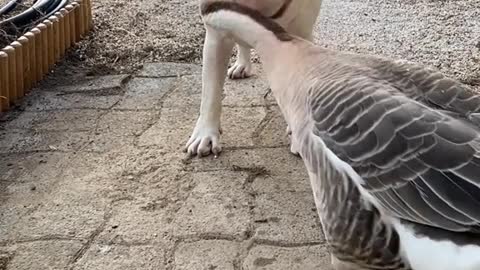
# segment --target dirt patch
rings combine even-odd
[[[204,35],[204,30],[198,10],[198,1],[178,1],[168,0],[156,1],[144,0],[136,1],[114,0],[103,0],[101,1],[93,1],[93,8],[95,28],[84,41],[83,40],[67,60],[82,63],[83,67],[88,68],[92,74],[104,74],[105,72],[128,73],[140,68],[143,62],[164,61],[187,62],[199,62]]]

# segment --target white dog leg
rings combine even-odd
[[[242,46],[243,45],[237,45],[238,51],[237,59],[233,66],[228,70],[228,77],[231,79],[241,79],[250,77],[252,74],[252,66],[250,56],[250,52],[251,52],[250,48]]]
[[[205,156],[212,153],[216,156],[221,152],[221,148],[219,140],[221,129],[220,124],[222,101],[222,92],[227,72],[228,62],[235,43],[218,32],[206,26],[206,34],[203,55],[202,80],[202,96],[201,101],[200,114],[192,134],[186,145],[185,150],[189,155]]]

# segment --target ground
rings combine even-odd
[[[304,166],[299,158],[290,155],[284,134],[285,124],[272,97],[266,94],[268,87],[259,75],[247,80],[227,82],[222,123],[224,152],[219,158],[187,159],[181,150],[191,132],[199,109],[201,80],[199,63],[203,34],[196,1],[146,1],[104,0],[94,1],[96,30],[40,85],[31,91],[19,108],[3,116],[0,125],[0,269],[169,269],[277,269],[329,269],[329,260]],[[480,1],[369,1],[327,0],[324,4],[316,35],[317,43],[327,47],[404,58],[435,67],[477,88],[479,75]]]

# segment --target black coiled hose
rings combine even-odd
[[[10,1],[4,5],[5,6],[0,7],[0,17],[1,15],[5,15],[7,14],[16,8],[16,6],[22,2],[24,0],[12,0]]]
[[[53,15],[67,4],[68,0],[39,0],[34,3],[34,5],[23,12],[19,14],[6,19],[0,22],[0,28],[8,34],[13,34],[24,31],[27,28],[38,22],[42,21]]]

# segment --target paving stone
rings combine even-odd
[[[117,109],[143,110],[160,109],[161,107],[161,102],[165,95],[169,93],[176,85],[177,79],[173,78],[133,78],[126,86],[126,92],[119,104],[114,107]]]
[[[141,135],[138,140],[138,145],[144,147],[151,146],[155,146],[164,151],[181,152],[193,130],[197,115],[196,114],[193,109],[178,107],[176,108],[166,108],[162,109],[161,114],[157,122]]]
[[[108,90],[113,91],[121,91],[122,85],[129,79],[130,75],[121,74],[123,75],[112,75],[92,77],[88,77],[81,81],[77,81],[75,84],[63,85],[52,88],[53,91],[68,92],[85,92],[104,91]]]
[[[81,249],[83,243],[76,241],[54,240],[50,241],[38,241],[19,244],[6,248],[5,252],[11,254],[7,267],[1,269],[10,270],[34,270],[57,269],[67,269],[69,261],[74,257],[75,253]],[[2,249],[0,248],[0,254]]]
[[[82,145],[81,150],[84,151],[103,153],[116,149],[123,148],[134,145],[135,143],[136,137],[132,135],[133,136],[123,136],[118,134],[112,133],[90,133],[86,142]]]
[[[61,173],[61,168],[64,163],[62,159],[62,154],[58,153],[34,153],[15,155],[17,154],[4,155],[0,157],[0,241],[8,240],[8,233],[16,227],[15,224],[20,221],[22,217],[36,210],[54,188],[58,180]]]
[[[125,164],[130,156],[137,153],[131,148],[121,148],[107,153],[100,153],[80,152],[63,155],[65,160],[66,165],[63,165],[62,175],[60,176],[65,183],[83,183],[88,184],[92,183],[96,184],[100,184],[99,179],[106,179],[111,178],[114,180],[120,176],[124,172]]]
[[[89,133],[86,142],[81,148],[82,151],[101,152],[107,152],[115,149],[119,149],[134,145],[136,141],[137,136],[143,133],[156,119],[158,112],[152,111],[111,111],[100,117],[92,127],[92,132]]]
[[[108,195],[115,189],[108,177],[113,174],[114,169],[109,167],[101,169],[93,167],[97,162],[93,159],[85,162],[90,163],[85,167],[81,162],[64,164],[59,170],[63,172],[57,176],[57,181],[54,188],[37,206],[32,208],[31,211],[25,213],[19,218],[14,227],[1,236],[5,240],[23,240],[36,239],[54,236],[64,237],[87,238],[102,225],[109,200]],[[69,162],[73,162],[76,159],[72,158]],[[84,156],[76,160],[88,157]]]
[[[271,107],[272,112],[271,113],[272,115],[270,120],[266,124],[263,129],[258,136],[255,141],[255,146],[262,147],[268,147],[289,146],[290,142],[286,133],[286,129],[287,125],[285,120],[278,107],[274,106],[275,107]]]
[[[256,178],[252,185],[255,195],[254,221],[256,225],[256,229],[254,237],[258,242],[294,244],[318,243],[324,241],[322,230],[317,213],[310,185],[308,178],[286,178],[271,176]]]
[[[256,246],[251,249],[243,265],[242,269],[249,270],[259,269],[264,270],[333,270],[330,266],[330,257],[325,247],[321,246],[291,247],[293,248],[267,246]]]
[[[209,269],[234,270],[235,259],[238,257],[240,252],[238,243],[230,241],[216,240],[211,241],[201,241],[190,243],[183,243],[178,246],[175,255],[175,270],[186,270]]]
[[[15,227],[9,232],[6,240],[14,241],[15,240],[23,240],[36,239],[54,236],[82,238],[86,238],[94,232],[101,224],[104,217],[105,203],[99,202],[98,198],[94,198],[85,194],[79,195],[72,192],[67,194],[55,195],[32,212],[24,216],[16,223]]]
[[[224,92],[223,106],[233,107],[237,106],[240,107],[263,106],[268,105],[272,105],[276,104],[275,100],[274,100],[272,95],[267,95],[269,87],[267,82],[263,75],[255,75],[249,78],[240,80],[232,80],[228,79],[225,81]]]
[[[145,130],[157,120],[159,113],[155,111],[111,111],[101,116],[96,124],[96,133],[104,134],[108,137],[110,134],[114,134],[124,136],[138,135],[145,131]]]
[[[124,163],[118,165],[123,167],[124,176],[128,176],[135,180],[145,184],[150,183],[148,184],[156,183],[164,177],[171,176],[171,171],[176,172],[172,175],[177,175],[184,168],[184,153],[180,151],[174,152],[167,152],[159,149],[151,148],[146,148],[142,149],[127,149],[119,151],[120,155],[125,155],[123,151],[131,151],[125,157]]]
[[[39,204],[39,202],[34,200],[26,202],[27,201],[23,201],[23,204],[20,204],[17,198],[16,202],[11,202],[2,197],[0,200],[0,243],[5,244],[8,242],[13,240],[9,234],[16,226],[15,226],[22,218],[24,216],[34,211]]]
[[[74,270],[103,270],[107,269],[124,270],[140,269],[145,270],[161,270],[165,269],[164,252],[163,248],[155,246],[144,245],[140,246],[124,246],[106,245],[94,244],[88,251],[73,267]]]
[[[175,217],[173,224],[173,235],[180,237],[184,237],[194,235],[211,235],[226,236],[240,238],[245,238],[248,230],[250,221],[248,199],[246,192],[242,188],[247,175],[244,173],[222,172],[210,172],[194,174],[194,180],[196,185],[185,203],[178,212]]]
[[[55,177],[59,173],[58,168],[62,162],[64,155],[63,153],[29,153],[27,154],[5,154],[0,156],[0,179],[8,182],[23,183],[33,183],[43,179],[50,179]]]
[[[23,102],[22,108],[27,111],[63,110],[68,109],[109,109],[122,99],[122,95],[89,95],[77,93],[65,94],[61,94],[57,92],[52,92],[41,90],[35,91],[28,95]]]
[[[193,107],[189,109],[181,108],[163,108],[159,121],[146,131],[139,139],[139,146],[149,146],[154,145],[161,146],[162,149],[174,151],[181,151],[188,140],[195,125],[198,115]],[[262,121],[265,116],[265,112],[264,108],[224,108],[222,118],[222,127],[224,132],[221,137],[222,145],[228,147],[245,147],[254,145],[253,141],[257,131],[257,127]]]
[[[211,156],[200,158],[194,158],[187,161],[187,169],[194,171],[232,170],[234,168],[262,168],[268,171],[269,174],[276,176],[281,176],[286,178],[291,177],[295,177],[302,179],[308,176],[302,159],[290,153],[289,148],[285,147],[280,148],[265,148],[237,150],[224,149],[219,157],[216,159]]]
[[[269,88],[265,79],[257,76],[251,77],[251,78],[239,80],[234,80],[226,79],[224,87],[222,105],[225,107],[255,107],[269,105],[275,105],[276,102],[271,94],[264,97]],[[200,73],[199,75],[186,76],[179,79],[178,87],[165,99],[164,107],[173,107],[177,106],[188,107],[195,107],[198,112],[201,101],[202,85],[202,77]]]
[[[199,111],[201,102],[202,80],[202,75],[190,75],[188,76],[184,76],[178,79],[177,87],[165,98],[163,104],[163,108],[188,108],[190,111],[190,108],[194,109],[195,115],[197,115]]]
[[[179,76],[190,75],[198,73],[201,73],[201,67],[200,65],[184,63],[163,62],[161,63],[148,63],[144,64],[142,69],[138,72],[137,76],[148,77],[174,77]]]
[[[24,112],[3,125],[4,130],[15,129],[30,129],[38,131],[84,131],[93,130],[95,127],[98,119],[104,112],[96,110],[77,110],[64,111]]]
[[[88,142],[89,132],[41,132],[22,130],[10,130],[8,131],[0,131],[0,153],[11,153],[43,151],[58,151],[69,152],[78,150]]]
[[[243,147],[256,146],[255,141],[260,129],[259,127],[266,115],[265,107],[254,107],[252,108],[224,108],[223,110],[221,124],[222,122],[223,133],[221,136],[221,142],[223,147]]]
[[[112,212],[112,216],[106,225],[104,230],[98,238],[100,242],[105,243],[125,244],[148,243],[164,243],[169,239],[166,239],[170,230],[170,225],[171,219],[167,210],[160,204],[155,204],[155,201],[129,198],[125,197],[125,201],[115,204]]]

